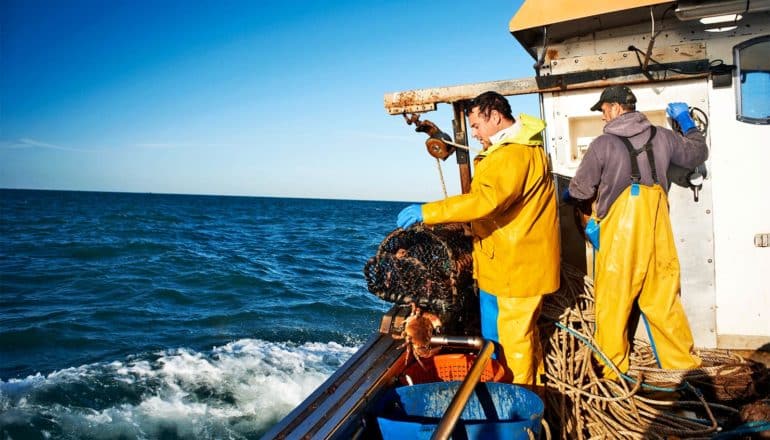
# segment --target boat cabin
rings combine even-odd
[[[770,285],[764,276],[770,268],[770,205],[762,176],[770,158],[770,13],[770,1],[727,0],[626,0],[610,2],[552,0],[545,9],[540,1],[527,0],[509,22],[510,31],[532,58],[536,76],[529,78],[397,92],[385,95],[385,108],[391,114],[431,111],[439,104],[451,104],[455,110],[455,142],[467,145],[467,132],[462,111],[465,101],[489,89],[507,96],[534,93],[539,96],[542,119],[546,121],[546,146],[560,193],[567,186],[593,138],[602,133],[601,113],[589,111],[605,86],[617,84],[629,85],[637,97],[637,110],[644,112],[654,124],[671,128],[665,110],[668,102],[688,102],[697,125],[706,135],[711,154],[705,166],[697,170],[670,169],[670,208],[681,266],[682,298],[698,348],[757,349],[770,344]],[[571,206],[561,206],[563,260],[592,274],[592,251],[572,223]],[[465,153],[457,155],[461,174],[470,174]]]

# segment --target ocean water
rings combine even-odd
[[[140,439],[257,438],[290,411],[350,357],[377,328],[382,314],[390,306],[367,291],[362,269],[384,237],[395,228],[395,217],[405,203],[240,197],[16,190],[0,190],[0,438],[5,439]]]

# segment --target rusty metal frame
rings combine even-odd
[[[466,101],[453,102],[454,118],[453,122],[454,136],[454,142],[461,145],[468,145],[467,126],[465,116],[465,105]],[[470,190],[471,179],[470,158],[468,150],[457,148],[455,154],[459,169],[461,185],[461,192],[466,195]]]
[[[435,109],[436,104],[441,103],[455,104],[460,101],[471,99],[486,91],[495,91],[505,96],[595,88],[601,88],[616,84],[635,84],[662,81],[673,81],[707,77],[709,73],[709,64],[707,59],[670,63],[650,66],[649,71],[643,73],[640,66],[568,73],[564,74],[495,81],[434,88],[413,90],[384,94],[384,105],[387,112],[393,115],[423,111],[427,108]],[[648,78],[650,72],[665,72],[665,76],[652,80]],[[671,68],[688,73],[680,73],[666,70]]]
[[[550,59],[546,68],[550,75],[558,74],[575,73],[590,71],[605,70],[609,65],[614,68],[633,67],[638,67],[638,59],[636,51],[632,50],[618,52]],[[652,48],[648,61],[652,58],[658,63],[683,63],[706,59],[706,47],[704,42],[695,42],[662,47]]]
[[[386,94],[384,98],[385,107],[388,113],[394,115],[435,110],[438,103],[448,103],[453,105],[454,117],[454,143],[468,145],[467,126],[465,116],[465,106],[469,100],[487,91],[495,91],[505,96],[595,88],[601,88],[615,84],[633,84],[666,81],[686,80],[705,77],[709,74],[709,63],[707,59],[696,60],[652,65],[644,71],[640,66],[600,70],[593,70],[509,80],[505,80],[427,89],[420,89]],[[455,152],[459,169],[462,193],[469,193],[472,178],[468,150],[458,149]],[[653,77],[653,72],[661,77],[657,78]]]

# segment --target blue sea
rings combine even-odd
[[[405,203],[302,199],[22,190],[0,190],[0,438],[7,439],[144,439],[257,438],[287,414],[349,358],[378,327],[381,316],[390,306],[367,291],[362,269],[386,235],[395,228],[395,217]]]

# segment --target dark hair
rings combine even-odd
[[[489,118],[491,111],[496,110],[505,118],[515,122],[510,105],[506,98],[497,92],[489,91],[481,94],[470,101],[466,108],[466,116],[470,114],[473,109],[477,107],[479,108],[478,112],[485,118]]]
[[[632,112],[636,110],[636,108],[635,103],[626,104],[620,103],[619,104],[624,110],[628,112]]]

